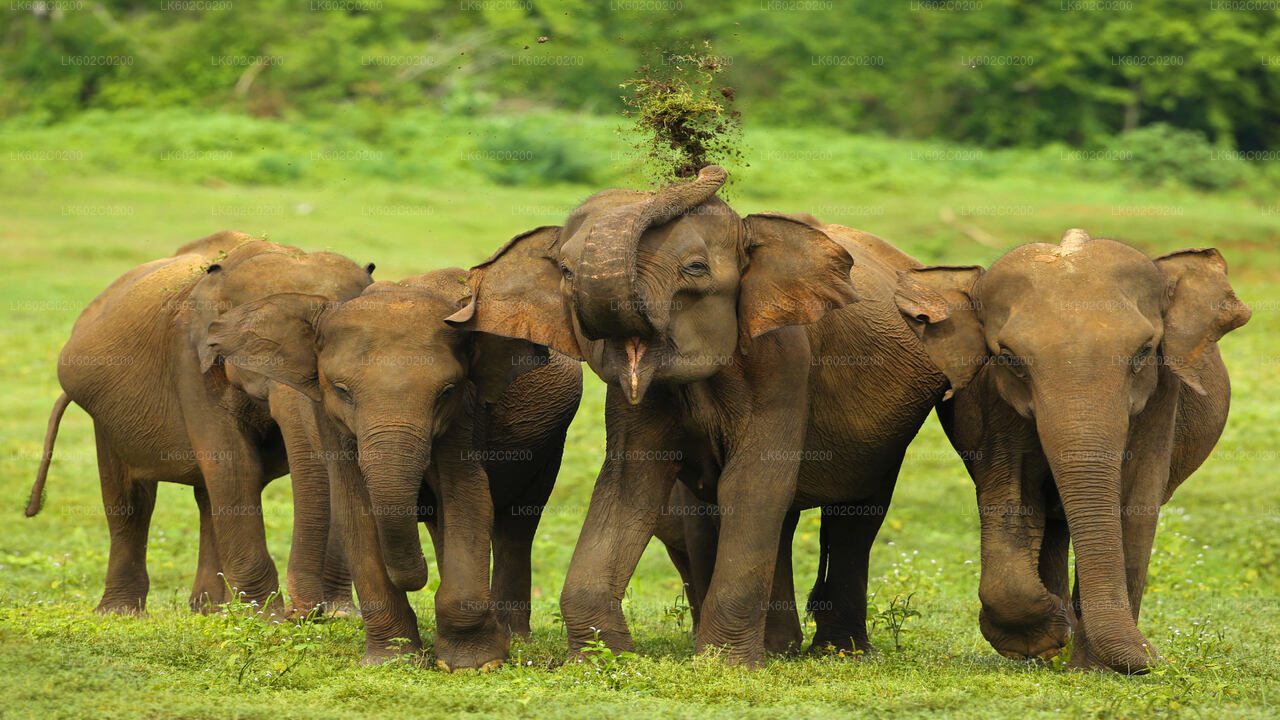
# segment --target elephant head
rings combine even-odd
[[[1237,299],[1228,281],[1226,262],[1214,249],[1181,250],[1153,259],[1127,245],[1070,229],[1058,245],[1035,243],[1016,248],[995,262],[986,272],[974,267],[928,267],[899,272],[897,306],[923,340],[929,356],[950,380],[952,392],[960,391],[983,372],[983,388],[1033,427],[1062,503],[1076,557],[1081,617],[1093,654],[1113,670],[1133,672],[1144,670],[1154,661],[1154,650],[1137,628],[1128,599],[1122,539],[1122,471],[1132,419],[1141,414],[1163,379],[1184,384],[1188,391],[1204,394],[1201,376],[1219,338],[1248,321],[1251,311]]]
[[[327,252],[307,253],[297,248],[252,238],[241,233],[223,232],[184,246],[189,252],[201,252],[210,260],[201,276],[195,281],[186,295],[177,300],[180,306],[178,320],[185,328],[187,337],[198,358],[201,372],[208,372],[220,358],[208,342],[210,326],[219,316],[240,305],[269,295],[291,292],[303,292],[322,296],[332,300],[345,300],[356,296],[372,282],[373,263],[361,267],[342,255]],[[227,378],[254,396],[265,397],[260,368],[226,362]]]
[[[650,193],[614,189],[595,194],[571,213],[564,227],[544,227],[519,235],[469,274],[473,301],[447,320],[455,327],[526,339],[585,360],[602,379],[621,388],[631,403],[639,403],[652,383],[685,384],[708,378],[749,349],[754,338],[783,326],[809,323],[857,299],[848,277],[853,262],[848,252],[818,229],[785,215],[761,214],[741,218],[715,194],[727,177],[719,166],[707,166],[693,181]]]
[[[322,405],[325,415],[352,444],[352,461],[357,462],[368,492],[388,577],[401,590],[418,590],[427,583],[427,569],[418,534],[419,495],[435,450],[442,456],[446,436],[470,441],[470,417],[476,415],[475,402],[493,402],[518,374],[546,363],[547,351],[530,343],[457,330],[442,321],[457,310],[468,295],[464,270],[450,269],[408,279],[400,283],[377,282],[353,299],[336,302],[324,295],[285,292],[244,304],[211,324],[208,349],[236,363],[243,358],[271,379],[297,389]],[[450,445],[450,457],[469,449]]]

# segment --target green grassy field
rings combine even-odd
[[[454,127],[377,134],[328,146],[324,131],[228,120],[225,137],[171,148],[186,155],[157,157],[154,149],[186,132],[153,123],[153,133],[102,118],[86,125],[48,130],[13,128],[0,139],[0,377],[5,393],[0,415],[0,711],[6,717],[340,718],[405,716],[580,717],[654,716],[829,717],[1275,717],[1280,700],[1280,428],[1275,389],[1280,383],[1280,210],[1260,188],[1207,196],[1174,187],[1142,188],[1051,152],[996,153],[799,131],[748,132],[752,166],[739,172],[729,197],[738,211],[803,211],[880,234],[926,262],[989,263],[1014,244],[1055,239],[1070,226],[1128,242],[1152,254],[1189,246],[1217,246],[1232,264],[1232,284],[1254,311],[1253,322],[1221,343],[1236,387],[1231,419],[1213,457],[1174,497],[1161,518],[1141,627],[1164,653],[1167,662],[1147,677],[1077,673],[1001,659],[983,640],[977,628],[978,526],[971,483],[932,418],[913,445],[872,558],[875,654],[866,658],[776,659],[757,672],[694,657],[676,574],[656,542],[642,560],[626,603],[640,656],[569,666],[556,602],[603,450],[602,387],[593,377],[568,442],[562,473],[535,545],[534,638],[512,647],[511,660],[497,673],[445,675],[428,662],[359,667],[363,631],[358,619],[275,627],[240,615],[193,617],[185,607],[197,557],[198,517],[188,489],[162,485],[151,532],[149,616],[142,618],[96,617],[107,551],[89,417],[73,407],[63,421],[43,513],[22,518],[51,404],[57,395],[56,356],[82,306],[121,272],[213,231],[232,227],[310,249],[332,249],[379,266],[375,277],[389,279],[448,265],[470,265],[522,229],[560,222],[571,207],[603,183],[636,180],[606,121],[581,120],[574,128],[601,167],[556,184],[497,184],[520,174],[474,165],[506,156],[466,154],[491,136]],[[289,487],[277,480],[264,495],[269,544],[283,572],[289,540]],[[803,594],[815,574],[818,518],[809,511],[796,535],[796,584]],[[918,613],[895,631],[885,612],[893,598],[909,597]],[[428,645],[432,629],[431,592],[411,596]],[[369,156],[388,137],[394,153]]]

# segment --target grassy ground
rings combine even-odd
[[[1252,323],[1222,343],[1236,389],[1232,418],[1213,458],[1175,496],[1161,519],[1141,626],[1168,660],[1145,678],[1066,672],[1004,660],[990,650],[977,629],[978,522],[970,482],[931,418],[908,455],[896,498],[871,559],[878,652],[868,658],[777,659],[756,673],[694,658],[676,575],[656,543],[642,560],[626,605],[641,656],[569,666],[555,604],[603,450],[602,387],[593,380],[566,447],[566,461],[535,547],[534,638],[513,647],[511,662],[494,675],[444,675],[428,663],[359,667],[363,632],[358,620],[275,626],[240,617],[193,617],[185,609],[197,551],[197,515],[187,489],[162,486],[151,532],[149,617],[95,617],[106,559],[107,537],[99,501],[89,418],[75,408],[64,419],[44,512],[33,520],[21,517],[56,385],[55,356],[82,306],[123,270],[215,230],[233,227],[311,249],[330,248],[378,265],[377,277],[389,279],[442,266],[471,264],[524,228],[559,222],[596,184],[502,185],[523,170],[475,166],[466,146],[440,137],[417,166],[395,169],[403,156],[379,158],[392,170],[360,167],[378,138],[323,155],[324,134],[279,129],[251,141],[233,126],[219,142],[247,151],[231,156],[136,157],[126,149],[146,141],[103,119],[104,127],[13,131],[0,140],[0,380],[6,392],[0,408],[0,643],[0,712],[17,717],[180,717],[327,718],[452,715],[519,717],[707,716],[1020,717],[1274,717],[1280,697],[1280,485],[1276,389],[1280,374],[1280,216],[1257,189],[1207,197],[1176,188],[1140,189],[1048,153],[998,154],[803,132],[749,132],[753,161],[730,196],[738,211],[799,210],[878,233],[927,262],[985,263],[1019,242],[1054,239],[1069,226],[1127,241],[1153,254],[1187,246],[1218,246],[1232,264],[1233,284],[1255,313]],[[275,481],[264,494],[269,544],[283,570],[290,524],[288,483]],[[586,140],[602,164],[591,183],[634,177],[602,123],[587,123]],[[808,512],[797,534],[797,587],[807,590],[816,567],[816,515]],[[308,169],[251,185],[258,173],[308,158],[320,159]],[[888,604],[906,596],[919,614],[894,628]],[[425,639],[432,632],[431,593],[413,595]],[[211,159],[242,162],[240,176],[204,164]]]

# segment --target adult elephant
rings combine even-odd
[[[198,569],[189,602],[193,610],[204,611],[226,600],[228,585],[248,600],[265,604],[278,589],[277,571],[266,546],[260,496],[265,483],[292,470],[295,501],[295,530],[288,577],[295,608],[304,612],[323,603],[350,603],[349,583],[340,546],[326,544],[328,521],[325,509],[302,501],[327,492],[325,468],[314,448],[314,430],[302,419],[302,397],[295,391],[265,379],[259,368],[225,361],[207,347],[208,326],[223,313],[246,301],[277,292],[303,290],[336,300],[354,296],[371,282],[372,265],[363,268],[334,253],[309,253],[228,230],[182,246],[176,255],[137,266],[116,280],[83,310],[59,359],[58,376],[64,392],[55,405],[27,515],[38,513],[58,424],[68,403],[78,403],[93,419],[102,493],[111,541],[105,588],[98,612],[143,613],[150,584],[146,568],[147,535],[159,480],[192,485],[201,517]]]
[[[1182,250],[1152,259],[1130,246],[1069,229],[1058,245],[1037,243],[1013,249],[984,272],[979,268],[930,267],[903,272],[896,298],[957,393],[938,413],[976,483],[982,528],[981,630],[1000,653],[1012,657],[1053,656],[1066,643],[1076,625],[1071,666],[1102,665],[1121,672],[1144,672],[1158,661],[1157,651],[1136,627],[1160,505],[1212,452],[1227,419],[1231,389],[1216,341],[1248,321],[1251,311],[1237,299],[1228,281],[1226,261],[1213,249]],[[1068,544],[1075,552],[1075,586],[1068,597]]]
[[[463,269],[449,269],[392,282],[373,283],[359,296],[336,304],[324,295],[280,293],[238,307],[214,323],[207,339],[211,351],[260,367],[266,376],[310,397],[332,485],[333,509],[342,531],[366,628],[366,663],[422,649],[417,623],[405,592],[422,588],[429,579],[416,524],[427,523],[441,576],[435,600],[437,621],[434,648],[438,664],[448,670],[494,667],[506,657],[509,634],[529,635],[531,544],[559,468],[566,432],[580,401],[583,377],[578,362],[525,341],[457,330],[444,322],[469,296]],[[493,553],[493,578],[490,586],[490,545]]]
[[[699,616],[696,649],[724,647],[728,661],[753,665],[763,663],[765,624],[777,556],[788,515],[813,506],[851,504],[887,507],[906,446],[948,385],[892,302],[897,270],[919,265],[874,236],[838,226],[814,226],[803,219],[765,213],[742,218],[714,194],[727,178],[721,167],[707,166],[696,179],[652,194],[618,189],[597,193],[573,212],[563,227],[543,227],[517,237],[470,273],[473,301],[448,320],[457,327],[530,340],[584,359],[608,385],[606,412],[607,452],[560,599],[572,651],[597,637],[617,651],[634,647],[620,606],[626,587],[677,478],[699,498],[720,506],[719,540],[711,578]],[[867,555],[884,513],[868,512],[851,518],[847,549],[827,571],[842,587],[862,590],[839,593],[848,636],[833,640],[847,646],[865,642]]]

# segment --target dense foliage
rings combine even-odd
[[[0,29],[0,116],[27,115],[54,121],[90,108],[216,107],[260,115],[316,114],[339,102],[397,108],[425,106],[457,114],[547,106],[612,113],[620,109],[620,83],[644,63],[663,63],[690,43],[711,40],[726,62],[725,83],[737,89],[738,105],[750,123],[782,126],[821,124],[849,130],[946,139],[991,146],[1054,143],[1100,147],[1110,135],[1159,122],[1198,133],[1218,148],[1249,150],[1280,149],[1280,14],[1266,3],[1192,0],[1063,0],[1032,4],[1013,0],[855,0],[762,0],[758,3],[694,2],[687,0],[188,0],[14,0]]]

